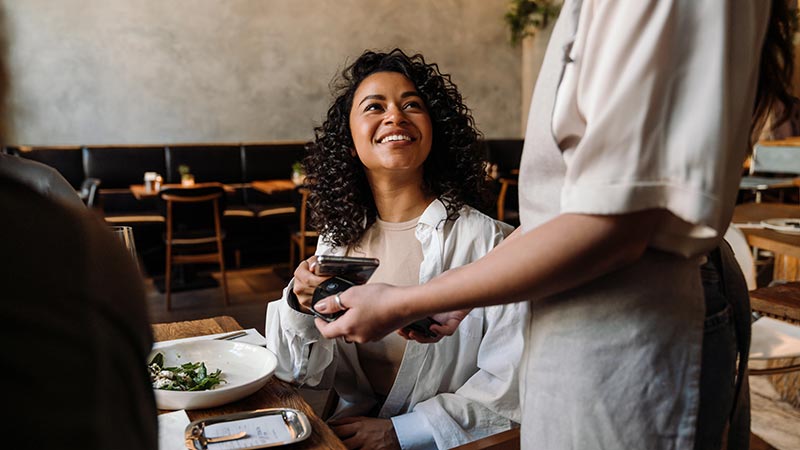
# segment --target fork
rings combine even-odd
[[[215,340],[232,340],[247,335],[246,331],[242,330],[213,338]]]

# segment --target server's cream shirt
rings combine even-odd
[[[508,429],[519,419],[518,369],[521,360],[528,309],[526,302],[473,309],[460,325],[456,333],[434,344],[407,343],[397,377],[378,417],[391,418],[403,449],[446,449]],[[277,377],[283,380],[312,387],[327,388],[333,386],[341,398],[334,417],[365,415],[376,406],[376,401],[372,388],[360,365],[355,345],[346,343],[342,339],[328,340],[321,337],[311,316],[293,310],[285,301],[292,284],[284,292],[283,298],[270,304],[267,311],[266,332],[268,348],[278,355]],[[416,235],[423,249],[423,260],[419,270],[419,282],[424,283],[446,270],[467,264],[480,258],[498,244],[511,230],[510,226],[494,220],[469,207],[463,207],[456,221],[446,221],[447,213],[441,201],[435,200],[425,211],[417,224]],[[344,255],[346,249],[327,246],[322,242],[317,249],[317,254]]]
[[[524,230],[530,230],[562,213],[621,214],[653,208],[669,210],[673,218],[663,223],[643,256],[629,266],[533,305],[521,377],[523,413],[522,447],[553,450],[582,449],[693,449],[698,404],[704,308],[698,260],[721,239],[731,215],[742,161],[746,148],[760,53],[769,3],[759,0],[566,0],[554,29],[532,99],[520,177],[521,222]]]
[[[627,1],[567,0],[562,10],[558,33],[552,41],[534,93],[520,176],[521,222],[526,231],[562,213],[619,214],[654,208],[666,209],[675,216],[658,230],[651,246],[690,257],[712,249],[724,233],[730,222],[748,141],[761,46],[770,3],[756,0],[631,0]]]

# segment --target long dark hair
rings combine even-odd
[[[793,97],[790,93],[794,68],[794,51],[793,36],[797,28],[797,19],[796,12],[789,9],[787,0],[772,0],[771,5],[769,22],[761,52],[761,58],[756,96],[750,130],[751,144],[755,142],[774,108],[779,104],[783,106],[781,115],[773,121],[772,126],[776,127],[789,118],[792,107]]]
[[[353,152],[354,145],[349,124],[349,117],[355,91],[364,79],[377,72],[396,72],[404,75],[413,83],[425,104],[432,122],[433,134],[431,151],[423,166],[423,191],[442,200],[448,210],[448,219],[454,220],[463,204],[483,207],[489,193],[480,139],[482,135],[475,129],[473,118],[448,74],[442,74],[436,64],[427,64],[422,55],[407,56],[400,48],[386,53],[367,51],[341,73],[341,77],[333,84],[335,99],[322,126],[315,128],[315,142],[307,147],[308,155],[304,161],[310,192],[309,201],[311,223],[331,245],[346,246],[357,243],[367,228],[376,221],[377,211],[362,163]]]

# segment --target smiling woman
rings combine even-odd
[[[304,163],[311,191],[309,202],[313,226],[322,231],[331,244],[350,245],[358,242],[365,230],[374,223],[378,215],[368,176],[373,159],[369,153],[379,147],[377,139],[394,141],[405,132],[410,138],[422,161],[421,186],[425,196],[440,198],[446,206],[449,218],[455,218],[461,205],[468,204],[480,209],[487,203],[489,192],[485,179],[484,162],[479,146],[480,133],[475,129],[472,115],[448,74],[442,74],[436,64],[427,64],[421,55],[408,56],[399,49],[386,53],[366,52],[352,65],[344,70],[338,82],[334,101],[322,126],[315,129],[316,139]]]
[[[469,205],[479,205],[487,184],[484,163],[472,117],[451,79],[419,55],[409,56],[396,49],[388,53],[366,52],[342,73],[342,85],[323,125],[316,129],[316,141],[305,160],[314,222],[322,237],[316,255],[371,257],[381,261],[368,283],[389,283],[412,287],[451,268],[468,264],[491,250],[511,231],[509,226],[485,216]],[[511,428],[518,417],[517,364],[520,359],[527,304],[519,304],[434,315],[403,328],[402,336],[394,334],[374,343],[359,344],[321,338],[309,309],[314,291],[327,279],[310,269],[317,264],[316,256],[300,263],[281,300],[269,304],[266,331],[269,349],[278,355],[277,377],[309,387],[333,388],[341,398],[330,426],[349,448],[449,448]],[[461,321],[454,335],[441,339]]]

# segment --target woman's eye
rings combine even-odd
[[[420,103],[416,101],[413,101],[408,103],[403,107],[406,109],[411,109],[409,108],[417,109],[421,109],[422,107]]]
[[[376,103],[372,103],[372,104],[367,105],[364,110],[365,112],[368,111],[378,111],[382,110],[382,108],[380,104]]]

